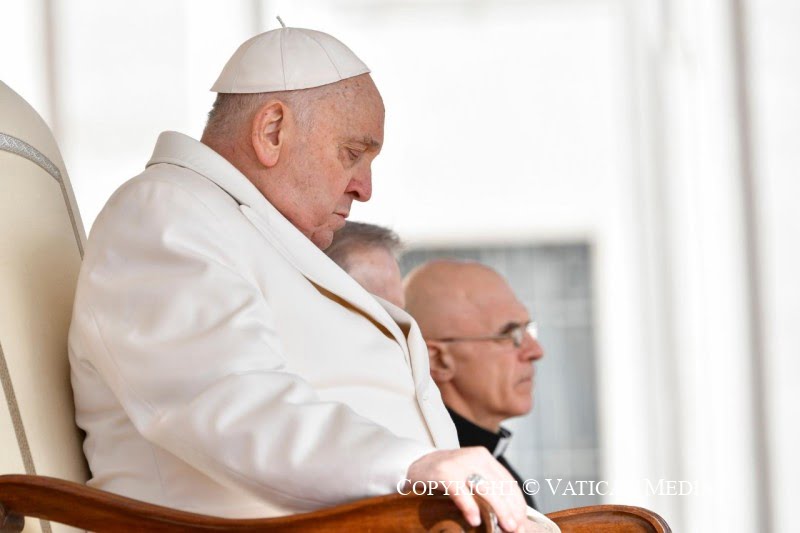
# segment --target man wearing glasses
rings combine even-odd
[[[507,283],[497,272],[479,263],[437,260],[425,264],[412,271],[405,279],[406,310],[416,319],[428,346],[431,374],[454,421],[461,447],[485,446],[522,486],[522,479],[502,456],[512,434],[500,425],[505,419],[526,414],[533,406],[534,362],[542,358],[545,353],[536,339],[535,327],[527,310],[516,297]],[[534,506],[532,496],[524,494],[529,505]]]

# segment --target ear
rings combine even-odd
[[[455,377],[456,371],[456,363],[455,359],[445,344],[435,341],[425,341],[428,348],[431,377],[439,385],[450,381]]]
[[[285,138],[288,108],[281,102],[277,100],[268,100],[257,112],[252,122],[251,141],[257,158],[261,164],[268,168],[274,167],[278,162],[282,145]]]

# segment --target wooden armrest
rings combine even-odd
[[[261,519],[228,519],[181,511],[139,501],[72,482],[43,476],[13,475],[0,475],[0,532],[18,532],[23,529],[25,517],[39,518],[93,531],[123,531],[272,532],[294,530],[314,532],[345,532],[366,530],[376,532],[483,532],[500,533],[495,514],[485,500],[477,497],[481,511],[482,525],[476,529],[469,526],[451,500],[445,496],[390,495],[371,498],[313,512],[284,517]],[[670,533],[671,529],[659,515],[643,508],[618,505],[598,505],[549,513],[548,517],[559,525],[563,533]]]
[[[0,531],[21,531],[24,524],[24,517],[34,517],[99,532],[112,530],[160,532],[170,531],[227,532],[265,532],[295,530],[314,532],[344,532],[359,531],[390,532],[424,531],[449,532],[498,532],[495,515],[487,503],[478,497],[483,524],[476,529],[469,526],[451,500],[445,496],[405,496],[396,494],[366,499],[310,513],[267,519],[227,519],[180,511],[135,500],[68,481],[41,476],[15,475],[1,475],[0,480]]]
[[[644,508],[619,505],[596,505],[559,511],[546,515],[552,520],[557,523],[563,533],[670,533],[671,530],[666,521],[657,514]]]

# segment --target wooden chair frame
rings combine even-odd
[[[285,517],[261,519],[227,519],[180,511],[135,500],[68,481],[42,476],[18,475],[1,475],[0,480],[0,533],[22,531],[26,517],[57,522],[93,531],[202,532],[272,532],[284,531],[337,532],[353,531],[396,532],[422,531],[442,533],[451,532],[499,532],[496,516],[488,504],[478,496],[482,520],[481,526],[474,528],[468,525],[450,499],[445,496],[390,495],[370,498],[318,511]],[[555,512],[549,515],[565,533],[669,533],[671,529],[660,516],[642,508],[612,505],[598,505]]]

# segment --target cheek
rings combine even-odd
[[[345,194],[349,181],[349,175],[344,170],[338,161],[329,162],[326,165],[319,167],[313,178],[314,182],[312,185],[313,192],[318,198],[329,206],[337,206]]]
[[[497,361],[492,362],[490,358],[492,354],[484,354],[485,356],[480,359],[479,363],[474,365],[470,370],[470,383],[474,390],[481,391],[481,395],[487,401],[494,404],[501,400],[509,394],[510,381],[502,366],[497,364]]]
[[[510,396],[516,397],[524,394],[527,389],[525,385],[520,383],[519,381],[522,375],[518,366],[514,361],[505,361],[505,363],[502,374],[502,378],[504,383],[504,389],[509,397]]]
[[[529,380],[521,384],[519,381],[513,381],[509,388],[509,403],[514,406],[512,409],[518,414],[524,414],[530,410],[532,406],[533,391],[532,384]]]
[[[331,171],[324,168],[316,168],[304,175],[304,181],[303,192],[300,198],[300,202],[304,205],[304,208],[312,212],[315,218],[320,222],[330,216],[338,205],[344,193],[344,186],[341,185],[338,177]]]

